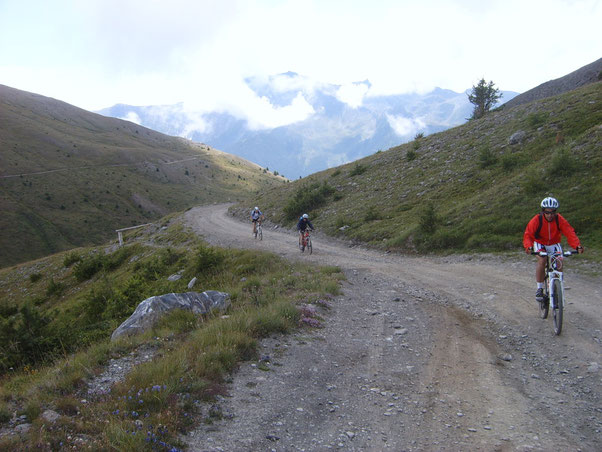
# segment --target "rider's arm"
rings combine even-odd
[[[532,248],[535,240],[535,233],[537,229],[538,219],[538,215],[535,215],[529,222],[526,227],[523,238],[523,246],[528,253],[530,248]]]
[[[572,248],[578,249],[581,245],[579,240],[573,228],[565,218],[558,214],[559,226],[561,232],[567,239],[569,246],[574,247]]]

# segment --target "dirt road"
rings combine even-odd
[[[329,302],[332,308],[324,312],[325,327],[264,341],[261,347],[264,364],[244,363],[229,385],[229,393],[212,408],[221,420],[198,428],[186,437],[191,450],[202,451],[317,451],[334,449],[355,451],[492,450],[602,450],[601,357],[602,326],[601,279],[577,273],[567,261],[565,277],[568,303],[562,336],[554,336],[551,320],[540,320],[534,297],[534,261],[523,255],[505,259],[489,256],[454,256],[443,258],[417,258],[386,254],[352,246],[315,234],[313,255],[299,253],[296,232],[265,227],[263,241],[252,240],[249,223],[242,223],[227,212],[227,205],[194,208],[186,213],[186,222],[211,243],[227,247],[253,248],[271,251],[283,257],[342,267],[347,277],[342,294]]]

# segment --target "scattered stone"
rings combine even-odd
[[[505,353],[498,356],[501,360],[509,362],[513,360],[513,356],[512,355],[508,353]]]
[[[590,362],[588,367],[587,370],[588,372],[592,372],[592,373],[600,371],[599,370],[599,364],[596,362]]]
[[[527,136],[526,132],[519,130],[510,136],[509,140],[509,144],[513,145],[515,144],[519,144],[523,142]]]
[[[196,283],[197,279],[197,277],[193,277],[190,282],[189,282],[187,287],[189,288],[187,289],[192,289]]]
[[[181,279],[182,275],[178,274],[175,274],[171,275],[167,278],[169,282],[170,281],[176,281],[180,279]]]
[[[42,413],[41,417],[46,421],[51,423],[55,423],[60,417],[60,414],[52,410],[46,410]]]
[[[206,314],[216,309],[223,311],[230,307],[229,294],[222,292],[211,290],[200,293],[194,292],[181,293],[179,294],[173,293],[150,297],[140,303],[132,315],[117,328],[111,336],[111,340],[115,340],[122,336],[127,336],[139,333],[148,330],[161,317],[166,313],[174,309],[180,309],[192,311],[195,314]]]
[[[33,424],[25,423],[24,424],[20,424],[15,427],[14,430],[17,434],[27,434],[31,428]]]

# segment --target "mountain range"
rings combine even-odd
[[[293,179],[352,161],[411,140],[418,132],[427,135],[464,123],[473,113],[466,94],[438,88],[426,93],[372,96],[366,95],[372,86],[368,80],[354,83],[350,97],[343,86],[330,84],[312,84],[298,73],[288,72],[265,78],[247,78],[246,83],[256,94],[276,108],[285,108],[300,100],[311,106],[311,113],[304,119],[277,127],[259,128],[234,114],[226,111],[197,112],[188,107],[186,102],[163,106],[135,106],[119,104],[97,112],[104,115],[129,120],[169,135],[185,137],[196,142],[207,143],[216,148],[242,157]],[[513,98],[519,93],[503,90],[503,103]]]

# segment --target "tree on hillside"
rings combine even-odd
[[[477,85],[472,87],[471,93],[467,95],[469,100],[474,105],[473,116],[469,119],[477,119],[483,117],[497,102],[503,95],[501,94],[492,81],[486,82],[484,78],[482,78]]]

